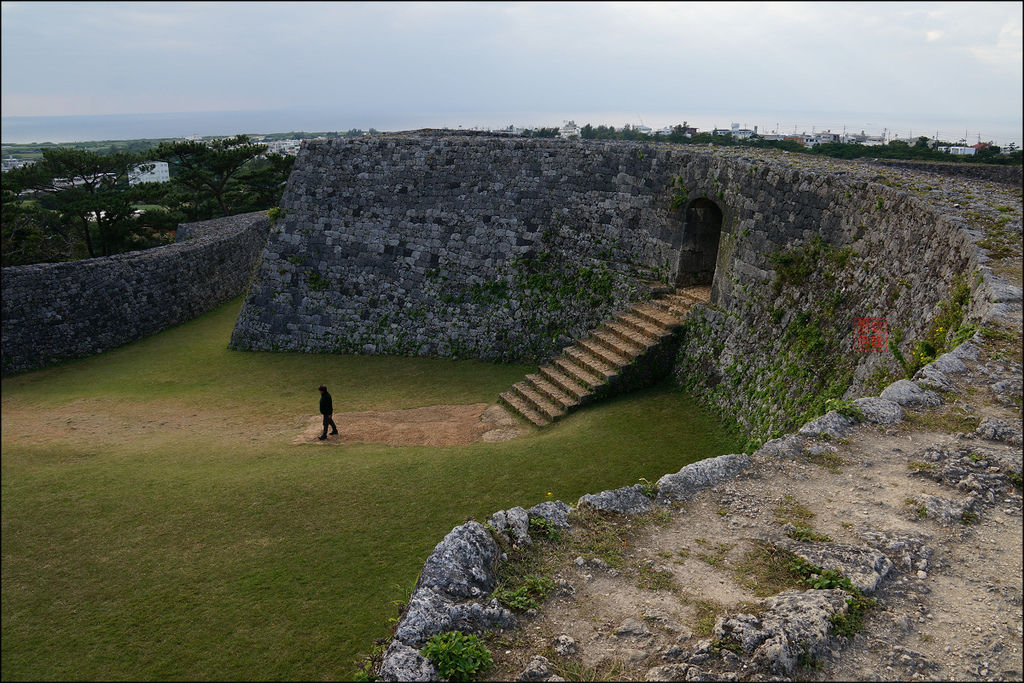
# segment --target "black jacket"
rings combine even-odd
[[[333,405],[332,398],[329,392],[325,391],[321,394],[320,405],[320,413],[324,415],[329,415],[333,414]]]

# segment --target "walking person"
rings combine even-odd
[[[323,416],[323,432],[319,437],[320,440],[326,440],[328,432],[328,426],[332,428],[331,435],[336,435],[339,433],[333,419],[333,403],[332,398],[325,385],[321,385],[317,388],[321,394],[320,403],[320,412]]]

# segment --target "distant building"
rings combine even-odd
[[[681,129],[681,133],[686,137],[691,137],[697,133],[697,128],[688,126],[688,122],[685,122],[678,126],[666,126],[656,132],[656,134],[666,136],[671,135],[677,132],[677,128]]]
[[[507,128],[491,129],[490,132],[501,135],[507,135],[518,136],[523,134],[524,130],[523,128],[520,128],[510,124]]]
[[[30,164],[31,162],[25,160],[15,159],[12,155],[7,158],[2,160],[2,170],[6,171],[16,169]]]
[[[142,183],[156,182],[158,183],[169,182],[170,178],[169,173],[169,166],[167,162],[157,161],[152,161],[135,167],[129,175],[129,184],[133,186]],[[143,170],[148,167],[153,167],[149,170]]]
[[[835,143],[840,141],[840,135],[829,131],[815,133],[808,137],[806,143],[809,147],[818,144]]]
[[[968,156],[973,155],[978,151],[973,147],[963,146],[944,146],[938,148],[939,151],[954,155]]]
[[[738,123],[732,123],[729,132],[732,136],[738,139],[746,139],[757,134],[757,125],[754,129],[742,128],[741,129]]]
[[[581,134],[580,129],[573,120],[569,121],[565,121],[564,124],[559,131],[559,136],[563,138],[579,138]]]
[[[296,156],[301,145],[301,140],[295,139],[285,139],[283,140],[275,140],[267,142],[267,154],[282,154]]]

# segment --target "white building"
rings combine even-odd
[[[734,138],[741,139],[746,139],[754,135],[757,135],[757,125],[753,129],[745,128],[741,128],[739,123],[731,123],[730,132]]]
[[[301,140],[295,139],[286,139],[282,140],[267,141],[267,154],[275,154],[297,155],[299,149],[301,145]]]
[[[576,125],[574,121],[570,120],[571,121],[565,121],[559,132],[560,137],[565,138],[580,138],[580,128]]]
[[[953,146],[945,147],[946,146],[937,148],[942,152],[945,152],[952,155],[962,155],[966,156],[975,154],[977,150],[973,147],[963,146]]]
[[[135,167],[129,175],[129,184],[133,186],[140,183],[156,182],[160,183],[169,182],[169,166],[167,162],[157,161],[151,161]],[[144,170],[150,166],[150,170]]]

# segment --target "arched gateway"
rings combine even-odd
[[[705,198],[699,198],[692,201],[686,208],[683,227],[683,231],[676,282],[677,286],[696,285],[711,285],[714,276],[722,227],[722,211],[714,202]]]

